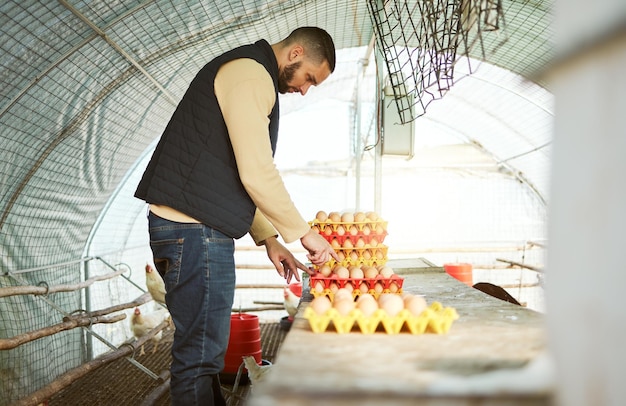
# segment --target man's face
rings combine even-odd
[[[326,61],[319,66],[317,66],[304,59],[290,64],[279,70],[278,89],[281,94],[288,93],[293,93],[297,92],[305,95],[309,88],[321,84],[330,74],[330,70]]]

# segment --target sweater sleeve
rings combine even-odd
[[[274,163],[269,134],[269,116],[277,97],[271,77],[262,65],[252,59],[242,58],[227,63],[220,68],[215,80],[215,93],[228,130],[242,184],[254,203],[267,219],[278,231],[285,242],[290,243],[302,237],[310,228],[295,206]]]
[[[270,237],[277,237],[278,235],[276,231],[272,225],[265,217],[257,207],[255,214],[251,227],[249,232],[255,243],[258,246],[262,245],[265,240]]]

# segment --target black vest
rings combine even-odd
[[[279,119],[278,78],[278,65],[271,47],[267,41],[261,40],[253,44],[238,47],[217,57],[203,67],[194,78],[166,127],[134,195],[149,203],[166,205],[180,211],[233,238],[240,238],[248,232],[254,216],[255,206],[241,183],[229,135],[214,92],[214,82],[217,71],[226,62],[240,58],[251,58],[263,65],[273,79],[276,92],[276,102],[270,114],[269,135],[273,153],[276,147]]]

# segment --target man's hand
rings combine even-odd
[[[307,257],[314,265],[322,265],[330,260],[330,256],[340,263],[340,259],[335,251],[325,238],[318,233],[311,229],[300,239],[303,246],[309,253]]]
[[[313,269],[308,268],[294,257],[290,251],[278,241],[276,237],[269,237],[264,242],[269,259],[274,265],[278,272],[286,281],[289,284],[292,278],[295,277],[296,281],[300,281],[298,269],[300,269],[311,275],[315,273]]]

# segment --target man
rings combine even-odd
[[[326,31],[311,26],[295,29],[285,40],[271,45],[265,40],[236,48],[217,57],[202,68],[193,80],[166,127],[134,195],[149,203],[149,235],[155,264],[166,284],[166,302],[176,328],[172,347],[171,382],[171,397],[173,405],[224,404],[217,375],[223,368],[228,341],[235,284],[234,241],[249,232],[257,245],[265,245],[268,256],[278,272],[288,282],[294,277],[299,280],[298,269],[312,273],[276,239],[279,233],[287,244],[298,239],[308,252],[307,257],[313,264],[320,265],[338,256],[328,242],[309,227],[294,205],[273,162],[278,132],[279,110],[278,93],[297,92],[305,95],[309,88],[323,82],[335,69],[335,50],[333,40]]]

